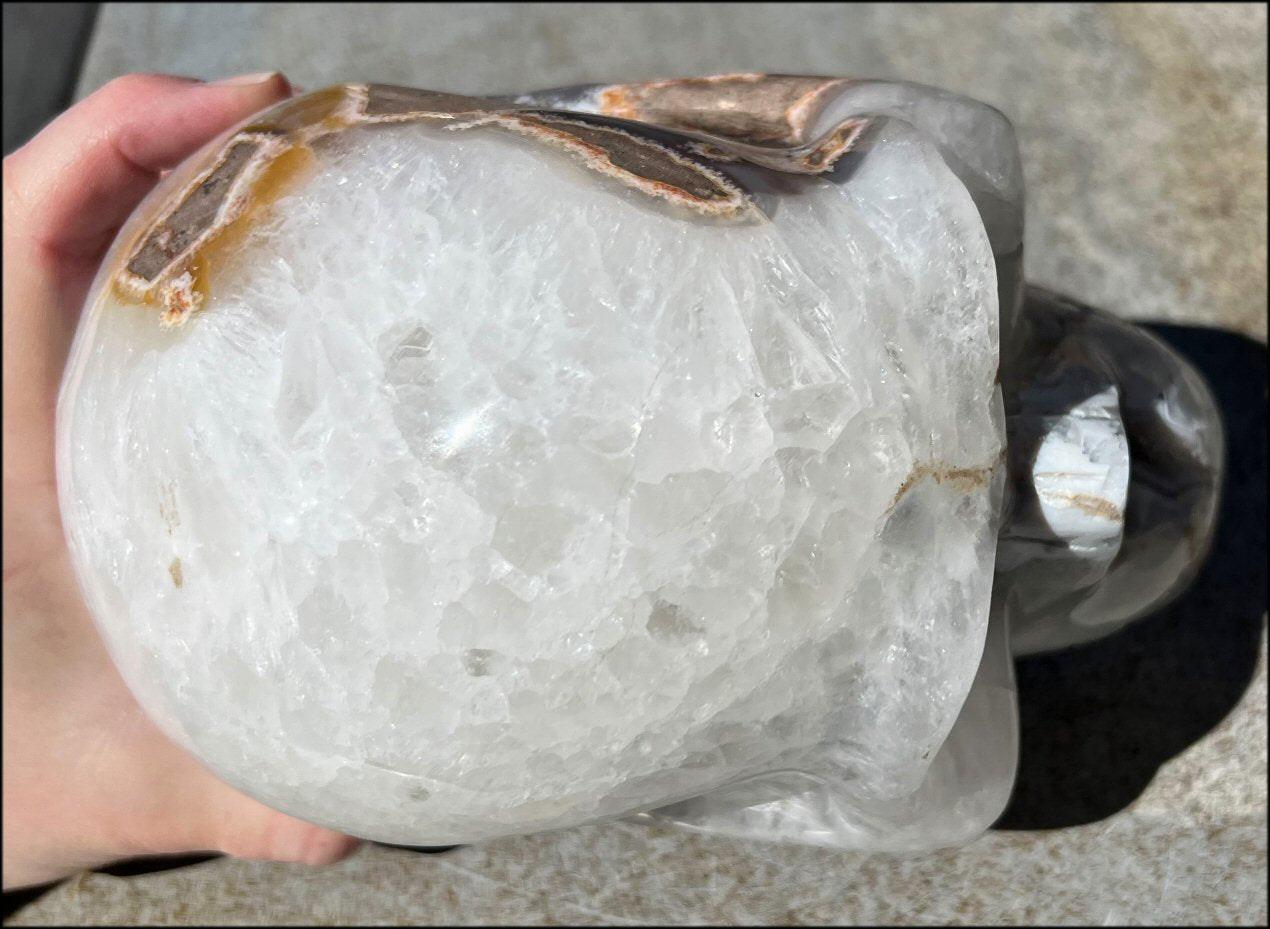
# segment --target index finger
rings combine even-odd
[[[166,75],[140,74],[117,79],[65,112],[5,162],[6,186],[5,218],[43,249],[72,258],[93,254],[104,246],[103,238],[119,227],[165,169],[172,168],[215,136],[255,112],[289,95],[287,80],[276,72],[212,84]]]
[[[187,79],[155,75],[136,75],[117,79],[61,115],[23,147],[3,160],[4,273],[3,278],[3,406],[5,435],[3,471],[6,487],[47,483],[53,475],[53,428],[56,394],[84,297],[102,254],[117,230],[166,169],[172,167],[235,124],[288,95],[290,86],[281,75],[273,73],[234,83],[207,84]]]

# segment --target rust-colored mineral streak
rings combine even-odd
[[[724,141],[755,147],[748,150],[735,146],[700,143],[696,150],[704,156],[726,161],[742,158],[773,169],[796,173],[821,173],[832,168],[840,156],[850,149],[867,123],[864,119],[849,118],[815,139],[811,132],[829,100],[852,82],[843,78],[742,73],[608,86],[598,92],[598,108],[602,114],[689,133],[705,133]]]
[[[389,85],[339,85],[283,102],[228,138],[164,213],[138,235],[113,283],[120,301],[158,307],[163,327],[180,326],[207,301],[211,269],[242,236],[257,216],[314,166],[312,145],[324,136],[361,125],[431,121],[459,130],[485,126],[507,130],[577,155],[581,163],[640,192],[706,216],[737,218],[757,215],[747,192],[736,182],[703,162],[749,161],[776,170],[810,174],[827,171],[858,137],[864,121],[848,120],[820,139],[808,141],[809,128],[829,97],[848,82],[840,79],[742,74],[607,87],[600,92],[602,116],[628,121],[619,127],[579,114]],[[678,145],[656,140],[638,131],[640,121],[683,134]]]
[[[759,144],[776,143],[791,147],[806,144],[809,127],[829,96],[849,83],[847,79],[744,73],[610,86],[600,91],[600,110],[605,114],[672,128],[704,131],[738,141]]]

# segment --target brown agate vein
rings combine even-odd
[[[849,84],[843,79],[746,73],[609,86],[599,92],[601,112],[612,116],[686,129],[696,129],[739,141],[761,144],[775,142],[791,147],[805,144],[808,125],[832,93]]]
[[[281,104],[232,137],[221,148],[212,166],[189,184],[174,208],[148,227],[115,280],[119,297],[151,304],[162,302],[161,325],[180,325],[204,302],[210,250],[249,208],[259,208],[278,195],[306,160],[281,156],[307,153],[316,139],[358,124],[454,120],[456,130],[493,124],[554,145],[580,156],[584,164],[647,194],[675,202],[707,215],[742,215],[751,205],[744,191],[707,166],[634,133],[592,123],[470,97],[380,85],[354,85],[321,91]],[[261,181],[272,172],[269,184]]]
[[[786,172],[815,174],[831,170],[839,157],[851,148],[868,121],[860,118],[847,119],[819,138],[809,139],[811,128],[829,100],[851,81],[836,78],[746,73],[608,86],[598,92],[598,112],[676,130],[713,135],[715,143],[701,153],[725,160],[741,159]]]
[[[713,170],[650,139],[628,131],[589,122],[580,114],[563,115],[514,105],[503,105],[478,98],[382,85],[368,86],[363,110],[366,122],[395,122],[415,120],[454,120],[456,130],[485,125],[496,125],[560,147],[580,156],[586,165],[651,195],[664,198],[706,214],[741,214],[750,205],[742,190]]]
[[[361,110],[367,122],[404,121],[425,118],[456,118],[462,116],[477,116],[515,107],[505,107],[485,99],[388,85],[370,85],[364,89],[357,88],[364,96]]]
[[[715,215],[739,215],[748,209],[750,202],[742,190],[719,174],[694,161],[652,141],[616,128],[587,123],[581,119],[567,118],[537,114],[516,114],[496,117],[497,124],[556,145],[581,156],[584,163],[595,170],[618,179],[648,194],[687,206],[699,212]]]
[[[251,213],[270,204],[311,162],[312,144],[324,136],[358,125],[415,121],[451,122],[454,129],[494,125],[561,148],[580,158],[584,165],[651,196],[667,200],[708,216],[739,217],[753,213],[749,196],[738,185],[692,156],[748,161],[777,170],[805,173],[825,172],[854,143],[865,122],[851,119],[808,145],[807,130],[830,96],[848,82],[836,79],[746,74],[608,87],[601,94],[602,114],[656,124],[692,135],[679,150],[640,135],[637,126],[618,128],[587,120],[583,114],[568,114],[471,97],[384,85],[343,85],[285,101],[227,140],[209,168],[187,185],[175,206],[144,231],[116,278],[116,293],[122,300],[162,305],[161,325],[180,325],[205,302],[212,253],[226,244],[228,230],[247,227]]]
[[[128,271],[147,281],[152,280],[178,256],[183,253],[204,233],[223,218],[234,183],[246,170],[249,163],[265,145],[264,141],[241,135],[234,138],[225,150],[219,163],[205,175],[193,190],[164,221],[158,224],[128,264]]]

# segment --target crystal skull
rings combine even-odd
[[[1021,181],[1010,124],[987,106],[915,84],[728,74],[694,80],[586,87],[489,100],[376,85],[342,85],[286,101],[219,139],[164,181],[121,232],[90,295],[59,401],[58,470],[64,522],[84,594],[126,682],[163,729],[231,784],[288,813],[363,837],[409,844],[453,844],[643,812],[702,828],[903,851],[966,841],[999,813],[1013,779],[1015,724],[1004,602],[992,592],[1008,462],[1002,385],[1020,366]]]

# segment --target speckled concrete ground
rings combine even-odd
[[[469,924],[782,923],[1266,923],[1267,914],[1266,566],[1266,9],[1259,5],[850,5],[458,5],[452,6],[106,5],[80,82],[81,95],[127,70],[162,70],[211,77],[276,67],[307,88],[342,80],[378,80],[469,93],[742,69],[907,78],[964,92],[1002,108],[1018,126],[1028,185],[1027,275],[1031,281],[1126,317],[1170,323],[1157,330],[1207,373],[1224,408],[1231,452],[1226,499],[1213,558],[1197,584],[1179,603],[1100,644],[1019,663],[1023,746],[1017,794],[1001,825],[968,847],[911,860],[754,844],[619,823],[488,843],[433,857],[375,846],[326,871],[221,859],[178,870],[126,878],[93,873],[67,882],[16,914],[10,924],[401,923]]]

